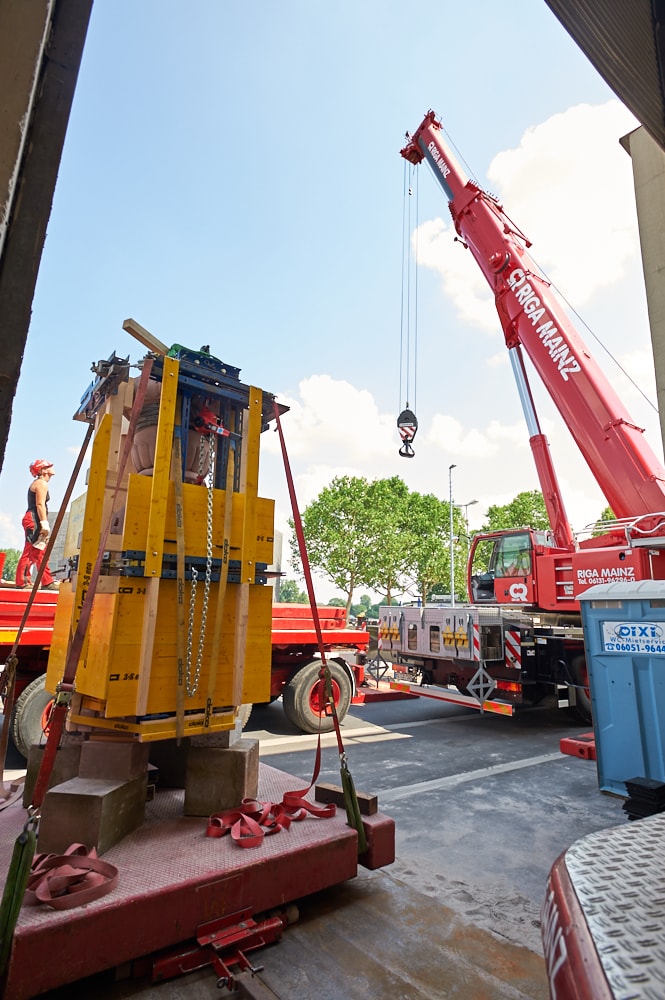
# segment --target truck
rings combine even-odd
[[[311,607],[302,604],[274,603],[272,609],[272,652],[270,701],[282,697],[284,711],[288,721],[303,733],[329,732],[334,726],[333,719],[324,709],[319,681],[321,660]],[[36,594],[19,642],[15,693],[16,699],[11,721],[11,737],[18,751],[26,758],[31,744],[39,743],[47,727],[53,696],[45,690],[45,678],[58,598],[58,592],[40,590]],[[337,607],[318,606],[318,613],[337,715],[341,722],[351,703],[362,699],[361,689],[365,683],[365,664],[371,636],[366,628],[352,629],[346,627],[345,609]],[[5,662],[13,645],[31,592],[6,586],[0,589],[0,659]],[[253,706],[244,704],[238,711],[243,726],[247,723]]]
[[[459,244],[472,255],[492,289],[528,431],[531,448],[550,524],[548,531],[525,528],[476,534],[471,543],[467,567],[467,602],[419,608],[381,607],[379,622],[381,655],[393,660],[406,675],[400,686],[489,712],[510,715],[555,693],[559,706],[571,708],[586,722],[591,714],[579,594],[595,583],[665,578],[665,470],[590,353],[530,253],[531,243],[505,212],[499,201],[466,176],[444,139],[441,121],[430,109],[413,135],[407,133],[401,155],[414,166],[426,160],[446,197]],[[525,366],[525,353],[546,388],[615,516],[575,535],[569,520],[547,440],[541,430]]]

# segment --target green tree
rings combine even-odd
[[[424,604],[433,589],[439,590],[445,580],[450,581],[450,507],[448,502],[439,499],[432,494],[410,493],[408,500],[407,510],[408,522],[403,536],[406,584],[405,589]],[[465,529],[463,516],[457,508],[453,508],[453,539],[455,570],[455,590],[458,591],[464,572],[459,541]],[[448,581],[446,591],[451,588]]]
[[[405,567],[405,548],[403,536],[409,521],[409,490],[401,478],[396,476],[389,479],[375,480],[370,484],[368,498],[372,511],[372,517],[367,529],[370,546],[366,575],[362,583],[383,597],[386,604],[392,604],[394,594],[404,589],[401,584]]]
[[[597,522],[598,526],[592,533],[592,537],[596,537],[604,533],[608,529],[603,529],[601,525],[604,522],[608,522],[616,520],[615,515],[610,506],[608,504],[603,510]]]
[[[370,496],[370,484],[365,478],[344,476],[335,478],[304,511],[301,516],[310,564],[345,595],[347,621],[356,586],[366,584],[372,554],[373,534],[371,527],[374,516]],[[292,519],[289,523],[292,530],[290,541],[292,564],[300,567],[300,555]]]
[[[525,527],[546,530],[550,528],[549,520],[542,493],[538,490],[520,492],[512,501],[504,505],[493,505],[488,508],[486,521],[481,530],[485,532]]]
[[[3,579],[8,580],[15,580],[16,567],[21,554],[19,550],[11,548],[2,550],[5,554],[4,566],[2,572]]]
[[[287,579],[280,582],[279,595],[279,603],[293,603],[304,604],[308,603],[308,596],[306,592],[301,590],[296,580]]]

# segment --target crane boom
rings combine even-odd
[[[520,346],[526,352],[548,391],[616,518],[630,518],[665,510],[665,469],[644,438],[644,430],[636,425],[576,331],[528,251],[530,244],[505,214],[499,202],[467,178],[444,141],[440,122],[430,110],[414,134],[409,136],[400,154],[415,165],[426,159],[446,194],[456,231],[471,252],[492,289],[508,349]]]

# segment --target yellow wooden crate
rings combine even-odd
[[[122,548],[126,551],[131,550],[146,551],[148,513],[150,508],[152,481],[150,477],[131,475],[129,479],[128,497]],[[205,487],[183,483],[183,505],[185,532],[185,551],[189,556],[206,557],[206,538],[208,491]],[[273,562],[274,526],[274,500],[257,497],[256,506],[256,561],[269,565]],[[240,558],[243,519],[246,495],[234,492],[232,500],[232,528],[230,542],[232,560]],[[223,539],[223,518],[225,491],[215,489],[213,493],[213,558],[220,558]],[[175,486],[170,481],[168,488],[164,538],[164,553],[176,553]]]

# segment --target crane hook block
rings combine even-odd
[[[399,452],[400,456],[409,458],[413,457],[415,453],[411,444],[417,432],[418,426],[418,422],[414,413],[407,408],[401,413],[397,419],[397,425],[402,442]]]

